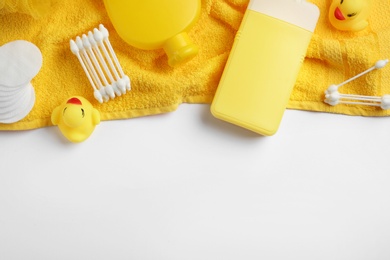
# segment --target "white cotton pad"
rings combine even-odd
[[[3,103],[11,100],[15,100],[19,98],[23,95],[26,90],[26,87],[22,88],[20,88],[10,91],[2,92],[0,89],[0,105],[1,107]]]
[[[7,43],[0,47],[0,85],[4,87],[10,87],[21,86],[25,85],[31,81],[39,71],[42,66],[42,56],[41,52],[37,46],[30,42],[23,40],[18,40]]]
[[[27,83],[23,83],[21,86],[17,86],[9,87],[0,85],[0,96],[5,96],[11,94],[11,95],[17,92],[18,92],[26,86],[29,82],[25,82]]]
[[[18,107],[23,107],[23,105],[29,102],[31,94],[31,88],[26,86],[27,87],[21,90],[19,94],[15,97],[5,101],[0,101],[0,116],[3,114],[18,110],[20,108]]]
[[[25,97],[21,98],[17,103],[15,106],[14,110],[10,111],[7,111],[3,113],[0,112],[0,123],[4,123],[8,124],[16,122],[22,119],[29,114],[33,107],[35,102],[35,93],[34,89],[31,84],[32,83],[28,83],[26,87],[26,92]]]

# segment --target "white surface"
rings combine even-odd
[[[210,114],[208,105],[181,105],[177,111],[167,114],[120,121],[103,121],[88,140],[80,144],[69,144],[54,127],[18,132],[0,132],[0,260],[122,259],[151,260],[223,259],[312,260],[386,260],[390,259],[390,169],[389,164],[390,118],[366,118],[297,111],[287,111],[277,134],[272,137],[261,137],[248,131],[213,118]]]

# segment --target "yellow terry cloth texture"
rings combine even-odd
[[[189,31],[189,35],[200,48],[199,54],[192,60],[185,64],[172,69],[167,63],[167,58],[163,50],[145,51],[134,48],[122,41],[112,26],[102,0],[59,0],[45,17],[37,19],[24,13],[16,13],[2,12],[0,16],[0,45],[15,40],[21,39],[30,41],[39,47],[43,56],[43,67],[32,81],[36,94],[36,103],[30,114],[21,121],[11,124],[0,124],[0,130],[22,130],[50,126],[50,115],[54,108],[70,96],[76,95],[85,97],[100,111],[102,120],[123,119],[174,111],[180,103],[210,103],[212,100],[248,2],[248,0],[202,0],[202,10],[200,19],[195,26]],[[390,111],[374,107],[353,105],[338,105],[333,107],[324,103],[324,92],[330,84],[338,84],[374,65],[377,60],[390,58],[390,5],[388,0],[374,0],[368,28],[358,33],[339,32],[331,26],[327,17],[331,0],[309,0],[320,8],[321,16],[289,103],[288,108],[295,109],[367,116],[389,116]],[[71,53],[68,41],[97,27],[102,23],[110,33],[109,38],[125,73],[132,79],[132,91],[100,105],[94,98],[92,88],[76,56]],[[390,92],[390,66],[373,72],[340,88],[341,93],[381,96]]]

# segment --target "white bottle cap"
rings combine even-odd
[[[319,9],[315,4],[309,3],[304,0],[250,0],[248,7],[248,9],[279,19],[302,28],[307,30],[311,32],[314,32],[320,13]]]

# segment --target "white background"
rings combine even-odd
[[[0,260],[59,260],[64,259],[122,260],[193,260],[234,260],[321,260],[390,260],[390,169],[389,158],[390,136],[390,118],[368,118],[287,110],[277,135],[270,137],[262,137],[243,129],[211,117],[208,105],[194,105],[182,104],[176,112],[134,119],[102,122],[89,139],[79,144],[69,143],[60,133],[56,126],[22,132],[0,132]]]

